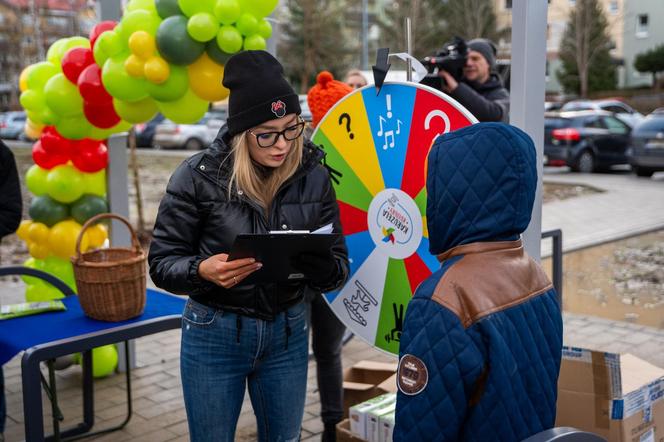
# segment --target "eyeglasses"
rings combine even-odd
[[[300,120],[297,124],[288,127],[281,131],[275,131],[259,133],[255,133],[250,130],[248,132],[255,136],[259,147],[264,148],[270,147],[276,144],[280,136],[283,136],[285,140],[292,141],[298,138],[302,135],[305,125],[304,121]]]

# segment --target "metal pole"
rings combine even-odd
[[[362,48],[361,61],[360,65],[362,70],[368,70],[369,68],[368,59],[369,55],[368,40],[368,0],[362,0],[361,8],[362,8],[361,14],[362,16]]]
[[[539,261],[541,249],[542,182],[543,140],[546,49],[546,33],[541,31],[547,27],[547,0],[514,0],[512,12],[512,41],[510,123],[524,130],[534,141],[537,152],[537,171],[538,179],[535,202],[530,224],[523,235],[526,251],[535,259]]]
[[[405,28],[406,48],[406,52],[410,55],[412,55],[412,48],[411,25],[411,20],[408,16],[405,20]],[[407,70],[406,74],[408,83],[412,81],[412,62],[410,58],[407,61]]]
[[[100,20],[104,21],[109,20],[115,21],[119,21],[121,17],[122,13],[122,0],[100,0],[96,2],[99,9],[99,14]]]

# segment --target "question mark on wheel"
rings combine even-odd
[[[354,139],[354,135],[351,131],[350,125],[351,121],[351,117],[348,113],[344,113],[342,114],[341,114],[338,121],[339,125],[342,125],[344,120],[348,120],[346,122],[346,129],[349,134],[349,137],[351,140]]]

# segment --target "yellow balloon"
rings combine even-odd
[[[34,242],[28,242],[28,250],[31,256],[36,259],[44,259],[48,257],[50,252],[49,247],[45,244],[38,243]]]
[[[128,43],[129,48],[133,54],[143,59],[146,59],[152,56],[156,49],[155,39],[148,32],[144,31],[135,31],[130,37]]]
[[[102,224],[95,224],[86,230],[86,233],[83,235],[88,235],[89,245],[90,248],[97,248],[102,246],[108,237],[107,228]]]
[[[48,239],[48,244],[51,252],[60,258],[67,259],[75,255],[76,240],[81,230],[81,225],[72,220],[65,220],[54,225],[51,229]],[[88,249],[88,238],[84,234],[81,243],[81,251],[84,251]]]
[[[29,241],[28,231],[30,226],[33,224],[33,220],[22,220],[16,232],[17,236],[22,240],[26,242]]]
[[[139,78],[143,77],[144,73],[144,60],[136,55],[132,54],[126,60],[124,64],[125,70],[130,76]]]
[[[31,242],[39,244],[46,244],[48,240],[49,236],[49,228],[45,224],[38,222],[33,222],[28,229],[28,237]]]
[[[28,88],[27,83],[27,78],[29,71],[32,66],[33,65],[30,65],[23,69],[19,77],[19,88],[20,92],[24,92]]]
[[[160,57],[155,56],[149,58],[144,65],[144,74],[147,80],[151,82],[156,84],[160,84],[164,82],[169,78],[170,74],[170,68],[168,63],[164,59]]]
[[[229,95],[229,90],[222,85],[222,81],[224,70],[223,66],[216,63],[204,52],[195,62],[188,66],[189,79],[189,83],[192,90],[197,96],[207,101],[221,101]]]
[[[34,122],[27,118],[24,128],[25,135],[30,139],[34,140],[38,139],[41,135],[44,125],[39,123]]]

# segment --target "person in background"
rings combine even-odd
[[[323,442],[332,442],[336,440],[336,424],[343,419],[343,375],[341,354],[345,327],[335,315],[321,293],[312,293],[308,298],[310,309],[310,321],[312,337],[312,348],[316,362],[317,378],[321,407],[321,418],[324,425]],[[322,71],[317,76],[317,83],[308,91],[307,98],[308,104],[312,114],[312,123],[315,129],[326,113],[343,97],[353,91],[351,87],[342,82],[335,80],[332,74],[327,71]]]
[[[441,263],[440,268],[420,284],[408,305],[400,341],[394,442],[431,441],[521,441],[554,425],[556,413],[557,384],[562,354],[562,316],[557,294],[541,266],[525,252],[521,236],[530,222],[537,183],[536,149],[531,138],[518,128],[500,123],[479,123],[438,137],[428,156],[426,217],[430,243],[429,250]]]
[[[187,159],[173,174],[159,208],[149,253],[150,275],[157,286],[174,293],[190,296],[183,313],[180,371],[191,441],[232,442],[247,387],[257,421],[258,441],[299,441],[305,402],[308,364],[308,332],[305,297],[308,290],[317,293],[335,290],[346,282],[349,271],[347,252],[343,236],[328,250],[298,256],[292,264],[308,278],[287,283],[244,281],[262,266],[252,258],[227,260],[236,236],[243,233],[267,234],[271,231],[313,230],[332,224],[334,232],[341,233],[339,210],[328,170],[320,163],[325,155],[320,149],[303,139],[304,126],[298,96],[283,76],[283,66],[269,52],[248,50],[233,55],[225,65],[223,85],[230,90],[227,122],[208,149]]]
[[[4,142],[0,139],[0,242],[3,237],[15,232],[20,223],[22,215],[22,201],[19,178],[13,153]],[[4,373],[0,365],[0,442],[4,440],[3,436],[6,419],[6,402],[4,390]]]
[[[480,38],[471,40],[467,43],[468,49],[468,54],[461,81],[457,82],[451,74],[444,70],[439,70],[438,75],[443,79],[442,90],[468,109],[480,122],[509,122],[509,115],[510,95],[496,71],[496,47],[494,43],[487,39]]]
[[[357,89],[367,85],[368,83],[366,78],[360,70],[354,69],[347,73],[345,80],[345,83],[354,89]]]

